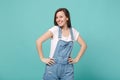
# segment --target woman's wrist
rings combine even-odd
[[[80,58],[76,57],[75,60],[77,62],[78,62]]]
[[[44,57],[40,57],[41,61],[43,61]]]

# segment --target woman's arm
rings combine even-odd
[[[42,49],[42,43],[48,39],[52,37],[53,37],[53,36],[52,32],[49,31],[47,32],[41,36],[41,37],[36,40],[36,45],[38,53],[40,57],[41,61],[47,64],[51,64],[54,63],[53,59],[48,58],[44,58],[43,52]]]
[[[85,42],[82,38],[82,36],[81,38],[79,34],[77,41],[79,44],[80,46],[81,44],[81,48],[78,54],[75,59],[69,58],[69,62],[72,63],[77,63],[78,62],[85,51],[87,47],[86,43]]]

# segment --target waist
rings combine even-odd
[[[56,58],[54,58],[55,63],[62,64],[69,64],[68,59],[69,58],[58,57]]]

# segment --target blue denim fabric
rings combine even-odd
[[[73,75],[74,71],[73,64],[69,64],[68,59],[70,56],[73,46],[73,41],[66,42],[66,41],[61,40],[61,36],[62,32],[61,33],[61,29],[59,26],[59,35],[58,36],[60,40],[58,41],[55,51],[53,58],[54,58],[55,64],[48,66],[50,65],[46,65],[45,74],[44,72],[43,80],[74,80],[74,73]],[[72,40],[74,39],[73,36],[72,29],[70,29],[71,36]]]

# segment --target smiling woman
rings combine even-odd
[[[85,42],[79,34],[79,33],[76,29],[71,26],[70,16],[69,11],[65,8],[58,8],[60,9],[56,10],[54,18],[54,26],[48,30],[49,31],[44,34],[39,38],[38,38],[36,42],[37,48],[41,61],[45,63],[46,64],[46,68],[43,78],[43,80],[74,80],[74,71],[73,66],[74,66],[73,64],[78,62],[80,59],[83,53],[85,52],[86,48],[86,44]],[[42,43],[48,39],[51,38],[51,45],[50,54],[49,58],[45,58],[43,54],[42,47]],[[76,40],[81,46],[81,48],[77,56],[75,57],[77,58],[72,59],[71,55],[70,57],[73,48],[73,44]]]
[[[63,11],[61,11],[57,13],[56,16],[56,21],[58,25],[62,27],[63,26],[68,26],[66,24],[68,20],[68,19],[65,15]]]

